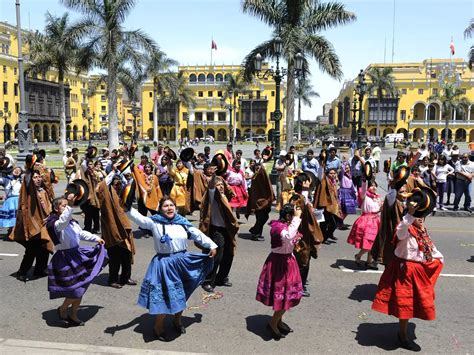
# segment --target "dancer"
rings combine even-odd
[[[154,334],[159,341],[167,341],[164,325],[166,315],[174,314],[173,327],[178,333],[185,334],[186,330],[181,321],[182,312],[186,307],[186,302],[196,288],[201,284],[213,265],[212,259],[216,254],[217,245],[208,237],[190,223],[187,219],[176,213],[176,207],[173,201],[168,197],[164,197],[159,203],[159,214],[149,217],[144,216],[132,207],[126,215],[135,223],[141,227],[152,231],[153,235],[156,254],[152,259],[149,265],[142,284],[138,300],[139,305],[148,309],[150,314],[155,315]],[[186,252],[188,239],[192,239],[204,248],[210,249],[209,254],[192,253]]]
[[[71,193],[66,198],[62,197],[54,199],[52,205],[53,211],[47,219],[46,224],[49,235],[55,245],[55,252],[48,266],[48,288],[50,299],[65,298],[63,303],[57,310],[60,319],[67,322],[69,326],[83,326],[85,322],[78,318],[77,313],[84,294],[92,281],[100,272],[107,262],[107,253],[103,245],[105,241],[99,237],[84,230],[80,226],[72,217],[72,207],[76,197]],[[99,244],[94,247],[79,247],[79,240],[93,241]],[[70,305],[71,315],[67,314]]]
[[[408,213],[397,226],[395,240],[396,244],[395,256],[382,275],[378,286],[378,290],[372,305],[373,310],[399,318],[399,329],[398,338],[402,347],[408,350],[421,351],[421,347],[408,337],[407,331],[409,319],[416,318],[431,320],[435,319],[434,287],[442,268],[443,260],[443,255],[438,251],[426,229],[424,222],[425,216],[430,213],[435,204],[435,196],[433,191],[427,187],[420,190],[431,202],[431,208],[426,208],[424,214],[419,213],[424,203],[409,202],[408,207]]]
[[[342,217],[342,222],[348,214],[356,214],[357,202],[356,188],[352,180],[350,165],[348,162],[344,161],[342,164],[342,168],[339,174],[339,178],[340,186],[338,192]],[[348,229],[344,224],[340,229]]]
[[[0,177],[0,185],[4,186],[5,194],[5,200],[0,210],[0,227],[4,228],[8,228],[7,236],[9,235],[12,229],[16,223],[16,219],[19,202],[20,191],[22,184],[22,169],[19,167],[15,167],[12,172],[12,174],[5,177]]]
[[[158,178],[153,172],[154,168],[153,163],[149,162],[144,165],[144,170],[142,171],[137,167],[133,167],[134,179],[136,181],[139,192],[138,206],[138,210],[142,215],[147,216],[148,212],[149,212],[153,215],[157,213],[159,204],[159,202],[163,196],[160,188]]]
[[[348,243],[353,245],[360,250],[355,256],[355,261],[357,265],[363,267],[364,263],[361,260],[362,256],[367,253],[367,261],[365,264],[365,268],[377,270],[378,269],[377,265],[373,263],[373,259],[370,253],[380,225],[380,212],[383,201],[376,191],[377,189],[377,183],[373,180],[364,180],[362,183],[361,193],[362,203],[361,207],[362,211],[362,215],[355,220],[347,240]]]
[[[174,183],[169,196],[174,200],[179,214],[183,215],[185,214],[186,200],[186,185],[189,172],[180,159],[176,163],[176,168],[170,169],[168,174],[174,179]]]
[[[259,279],[257,291],[256,300],[264,304],[273,308],[274,313],[267,327],[275,341],[285,337],[285,335],[293,331],[287,324],[283,322],[283,316],[286,311],[299,304],[303,293],[303,287],[300,274],[295,256],[293,254],[293,250],[295,245],[302,236],[297,232],[301,222],[301,215],[302,211],[300,207],[295,207],[291,204],[285,204],[280,211],[279,220],[275,220],[270,223],[271,228],[270,232],[271,238],[271,251],[264,264]]]
[[[92,233],[96,234],[100,233],[100,204],[99,199],[97,195],[96,190],[99,184],[93,160],[86,160],[86,164],[87,168],[81,166],[78,173],[76,174],[75,179],[81,179],[85,181],[88,185],[89,193],[88,199],[85,203],[80,206],[81,210],[83,211],[85,216],[84,221],[84,230]]]
[[[240,210],[242,207],[246,207],[248,198],[247,186],[244,174],[241,168],[241,164],[240,160],[235,159],[232,163],[232,169],[229,169],[226,176],[226,180],[230,187],[234,193],[234,198],[233,196],[229,203],[232,208],[235,209],[236,218],[239,219],[240,217]]]

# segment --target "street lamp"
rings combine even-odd
[[[363,119],[363,103],[364,95],[366,94],[367,90],[367,85],[365,82],[365,75],[363,70],[361,69],[359,74],[358,75],[358,84],[356,85],[355,92],[357,93],[359,102],[359,118],[357,132],[357,146],[359,150],[361,147],[361,131]]]
[[[355,91],[354,94],[353,103],[353,107],[351,110],[353,115],[353,119],[351,123],[352,124],[351,141],[353,141],[355,140],[357,136],[356,125],[357,125],[356,118],[356,114],[358,110],[357,107],[357,100],[355,97]]]
[[[225,101],[225,99],[223,96],[220,100],[221,107],[225,109],[229,110],[230,114],[229,121],[229,142],[230,142],[234,144],[234,138],[232,120],[232,112],[234,108],[232,103],[233,95],[233,91],[229,89],[227,96],[230,100],[229,99],[230,103],[228,105]]]
[[[133,101],[132,104],[132,108],[130,111],[133,117],[133,132],[132,143],[137,141],[137,116],[138,116],[140,112],[140,108],[137,105],[135,101]]]
[[[0,118],[2,118],[3,117],[5,121],[4,130],[4,143],[8,143],[6,142],[10,139],[7,140],[7,136],[6,134],[8,121],[12,114],[11,111],[6,112],[8,111],[2,112],[4,111],[0,110]],[[8,130],[9,134],[10,136],[10,130]],[[8,138],[10,138],[9,136]]]
[[[274,54],[276,57],[276,69],[271,68],[266,70],[264,73],[261,73],[263,56],[259,53],[256,54],[254,60],[254,66],[257,78],[264,79],[271,77],[275,80],[275,110],[272,114],[272,118],[275,123],[275,127],[273,135],[273,138],[275,150],[274,154],[275,160],[275,164],[280,152],[280,122],[282,118],[282,113],[280,109],[280,87],[282,79],[288,74],[287,69],[283,68],[280,69],[280,57],[282,53],[282,41],[280,37],[276,37],[273,41],[274,49]],[[297,78],[302,70],[303,64],[303,56],[299,51],[294,57],[295,73],[290,73]],[[272,177],[276,182],[277,176],[276,169],[274,164],[272,171]],[[293,134],[293,132],[287,132],[287,134]]]

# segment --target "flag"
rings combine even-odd
[[[211,45],[211,49],[217,50],[217,45],[214,40],[212,40]]]
[[[455,46],[453,40],[451,40],[450,47],[451,55],[454,55],[455,53]]]

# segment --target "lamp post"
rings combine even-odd
[[[359,150],[361,147],[361,133],[363,118],[363,100],[367,90],[367,85],[365,82],[365,75],[363,70],[361,69],[359,74],[358,75],[358,83],[356,86],[355,92],[356,92],[358,96],[359,106],[359,118],[357,132],[357,146]]]
[[[2,112],[4,111],[0,110],[0,118],[4,118],[5,122],[4,127],[3,133],[4,131],[4,143],[8,143],[6,142],[10,139],[7,140],[7,136],[6,134],[8,121],[12,114],[11,111],[6,112],[8,111]],[[8,138],[10,138],[9,136]],[[10,130],[9,131],[10,133]]]
[[[353,141],[356,139],[357,135],[356,124],[357,126],[356,116],[357,110],[358,112],[357,105],[357,101],[354,93],[353,103],[353,107],[351,110],[353,115],[353,119],[351,123],[352,127],[351,137],[351,141]]]
[[[257,53],[254,59],[254,66],[257,78],[264,79],[271,77],[275,80],[275,110],[272,114],[272,118],[275,123],[275,127],[273,135],[273,138],[275,150],[274,154],[275,162],[278,159],[280,151],[280,122],[282,118],[282,113],[280,109],[280,105],[281,101],[280,96],[280,91],[281,81],[288,72],[286,68],[280,68],[280,57],[282,53],[282,41],[280,37],[276,37],[273,42],[274,48],[274,54],[276,57],[276,68],[274,71],[272,68],[268,69],[263,73],[261,73],[262,67],[262,61],[263,59],[261,54]],[[293,74],[297,79],[303,67],[303,56],[299,51],[295,56],[294,60],[295,62],[295,72]],[[272,178],[275,183],[277,177],[277,172],[274,164],[272,171]],[[286,132],[286,134],[293,134],[293,132]]]
[[[137,141],[137,117],[140,112],[140,109],[137,105],[135,101],[133,101],[132,104],[132,108],[130,111],[133,117],[133,132],[132,143]]]
[[[234,108],[232,103],[233,95],[233,91],[229,90],[227,95],[230,99],[230,103],[228,105],[225,101],[224,97],[221,98],[221,107],[227,110],[229,110],[230,114],[229,121],[229,142],[234,143],[233,125],[232,122],[232,112]]]

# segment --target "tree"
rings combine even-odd
[[[298,86],[296,92],[296,97],[298,100],[298,141],[301,141],[301,105],[302,103],[310,108],[312,104],[311,97],[319,97],[319,94],[313,90],[309,80],[303,80],[305,79],[299,81]]]
[[[229,133],[229,142],[234,142],[235,135],[236,115],[236,105],[238,96],[247,92],[249,88],[249,82],[246,81],[244,77],[243,72],[239,72],[238,74],[234,75],[227,75],[225,76],[223,84],[221,84],[221,88],[224,92],[223,95],[222,100],[226,101],[225,100],[230,97],[233,99],[234,117],[230,117],[230,121],[232,128]],[[233,119],[233,124],[231,123]]]
[[[333,27],[350,23],[356,19],[355,14],[346,10],[344,5],[337,2],[322,3],[317,0],[276,0],[272,1],[262,0],[243,0],[243,12],[248,13],[260,19],[274,29],[272,38],[258,45],[244,58],[245,76],[248,81],[255,71],[253,60],[258,52],[265,58],[275,59],[274,40],[278,35],[282,40],[282,56],[288,63],[287,92],[288,102],[286,120],[287,132],[293,132],[295,89],[295,56],[299,51],[303,56],[303,73],[305,77],[310,74],[309,65],[309,60],[314,59],[319,65],[320,70],[334,78],[338,79],[342,78],[341,64],[332,45],[320,32]],[[287,148],[293,144],[293,134],[287,134]]]
[[[448,82],[444,82],[440,85],[440,89],[436,95],[433,95],[428,98],[429,101],[439,101],[441,104],[442,111],[445,115],[445,133],[444,138],[447,143],[448,141],[449,133],[449,120],[452,119],[454,112],[459,109],[464,109],[469,107],[470,103],[468,99],[462,95],[464,95],[463,90],[452,83]]]
[[[394,97],[398,95],[398,90],[395,85],[395,79],[392,74],[394,70],[390,67],[378,68],[380,67],[372,67],[368,70],[367,74],[370,80],[370,82],[367,87],[368,92],[372,94],[375,92],[377,99],[377,116],[376,137],[378,141],[380,134],[381,101],[384,99],[384,94],[390,97]]]
[[[472,36],[474,32],[474,18],[470,20],[470,23],[464,32],[464,37],[465,39],[472,38]],[[474,45],[471,45],[468,56],[469,58],[468,60],[469,64],[468,64],[470,69],[472,69],[474,61]]]
[[[60,0],[69,8],[79,11],[85,16],[81,23],[87,27],[89,39],[86,47],[94,52],[95,66],[107,70],[107,88],[109,123],[109,149],[118,148],[118,145],[117,89],[119,68],[126,68],[131,71],[139,71],[143,70],[146,55],[154,52],[157,48],[155,42],[146,34],[140,30],[127,31],[123,27],[127,17],[135,4],[135,0]]]
[[[46,24],[44,33],[37,32],[28,34],[26,39],[29,49],[27,58],[31,63],[26,72],[35,75],[40,73],[44,75],[50,70],[56,70],[58,75],[59,96],[60,150],[65,153],[66,147],[66,123],[65,76],[73,73],[78,74],[81,70],[86,70],[90,64],[88,58],[90,57],[86,49],[81,48],[81,39],[85,34],[85,27],[80,24],[72,24],[67,13],[60,17],[53,16],[48,11],[46,14]]]
[[[175,128],[176,132],[175,136],[177,145],[179,141],[179,136],[180,128],[179,124],[180,116],[180,108],[182,103],[185,108],[192,108],[196,106],[196,101],[194,97],[194,93],[192,89],[188,86],[188,80],[182,70],[175,75],[175,81],[174,90],[171,95],[173,99],[177,102],[177,115],[175,123]]]

